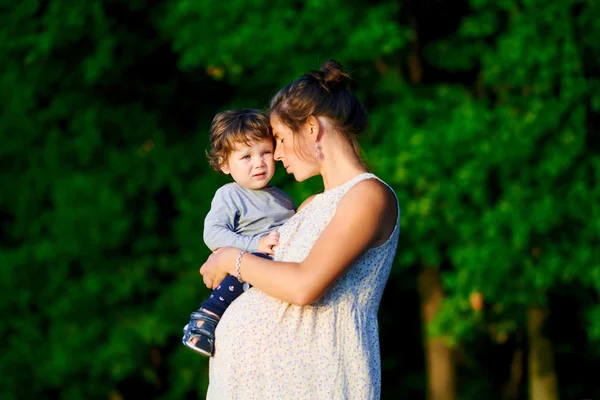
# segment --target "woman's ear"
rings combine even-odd
[[[322,126],[320,121],[317,117],[313,116],[309,116],[307,120],[307,126],[309,130],[308,132],[309,136],[311,139],[311,141],[318,141],[321,139],[322,135]]]
[[[307,120],[307,125],[309,128],[309,133],[311,140],[317,142],[321,140],[324,132],[322,120],[317,117],[313,116],[309,116]]]

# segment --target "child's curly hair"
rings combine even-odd
[[[242,143],[249,145],[254,141],[268,139],[274,140],[271,131],[269,120],[265,113],[256,109],[244,109],[229,110],[218,113],[213,119],[210,129],[210,150],[206,152],[210,165],[217,172],[222,173],[221,167],[226,163],[231,152],[234,151],[237,144]]]

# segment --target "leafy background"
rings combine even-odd
[[[380,311],[384,399],[567,399],[600,397],[600,304],[600,3],[595,0],[447,0],[395,1],[137,0],[123,1],[0,0],[0,342],[0,399],[180,399],[205,398],[208,362],[180,346],[181,327],[206,293],[197,270],[209,253],[202,241],[202,224],[214,190],[227,181],[210,170],[205,155],[209,122],[216,111],[239,106],[265,108],[278,88],[330,58],[340,60],[356,78],[353,88],[369,109],[372,125],[362,142],[369,167],[396,189],[402,209],[402,238]],[[299,201],[323,188],[316,179],[299,185],[280,170],[273,181]]]

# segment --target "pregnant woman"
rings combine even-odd
[[[215,355],[210,362],[208,400],[238,399],[337,399],[380,399],[381,375],[377,315],[381,298],[395,255],[399,233],[399,207],[393,190],[365,168],[360,158],[357,138],[367,127],[367,114],[363,105],[347,88],[348,75],[337,61],[327,61],[320,70],[305,74],[279,91],[271,102],[270,122],[276,142],[275,157],[298,182],[320,174],[324,184],[324,191],[307,199],[292,218],[279,228],[280,242],[273,260],[261,258],[232,247],[222,248],[211,255],[200,271],[207,286],[214,289],[228,273],[253,286],[230,305],[217,326]]]

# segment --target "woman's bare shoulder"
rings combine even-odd
[[[390,236],[395,228],[399,210],[396,196],[392,189],[384,183],[378,179],[366,179],[354,185],[341,200],[338,209],[342,208],[347,215],[346,218],[359,218],[364,224],[375,223],[378,227],[378,232],[372,243],[373,247],[377,246],[385,242]]]
[[[391,188],[379,179],[364,179],[352,187],[348,192],[348,198],[353,202],[358,202],[374,206],[379,206],[383,208],[393,207],[394,209],[397,205],[397,200],[395,194]]]

